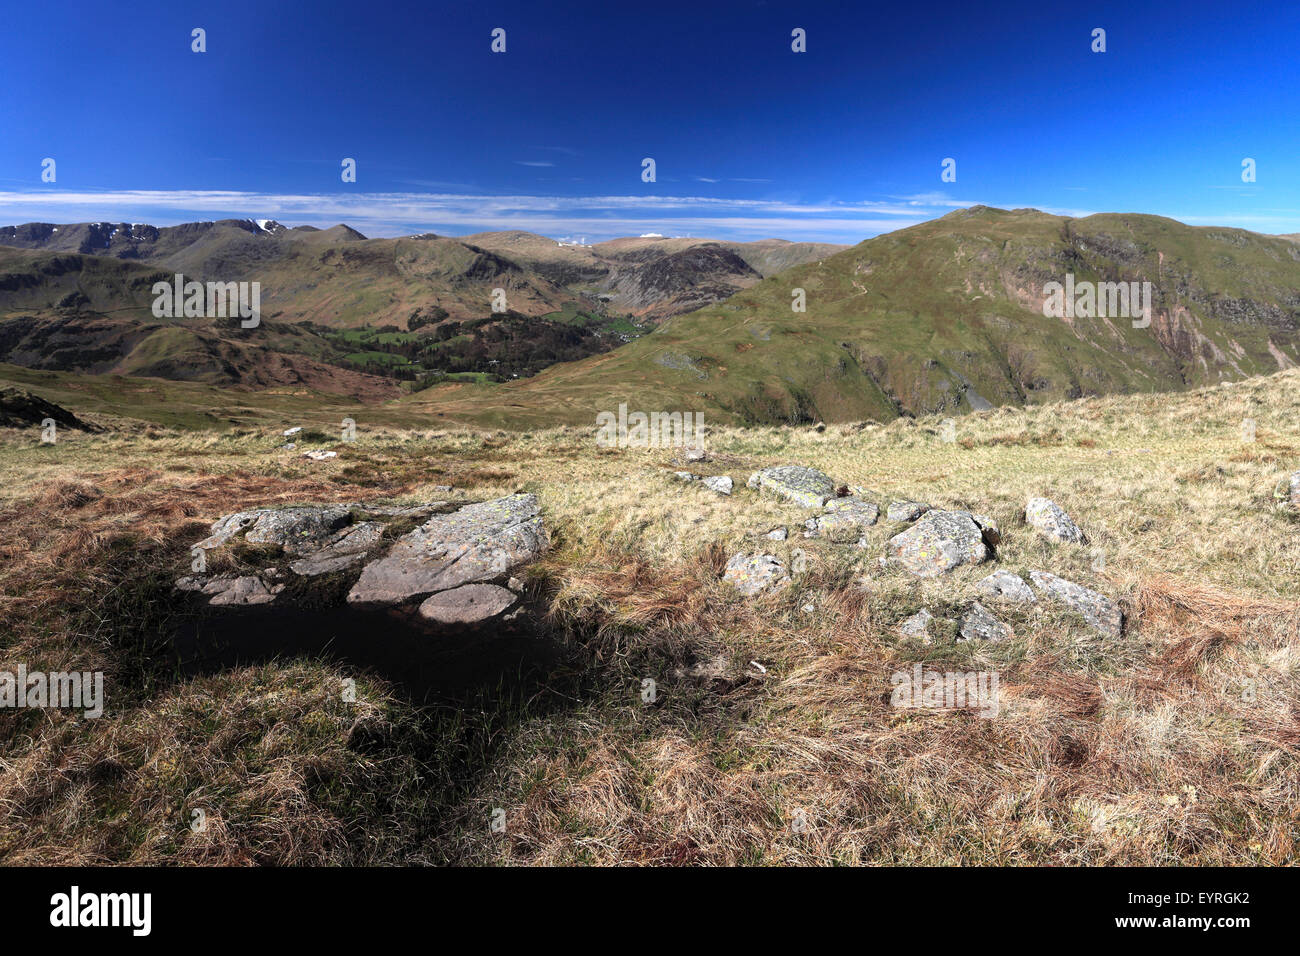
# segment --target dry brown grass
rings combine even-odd
[[[716,470],[737,479],[733,498],[671,481],[669,453],[597,449],[590,429],[564,428],[529,433],[371,430],[333,462],[312,464],[270,449],[264,434],[75,437],[53,453],[12,437],[0,473],[0,593],[4,656],[35,666],[104,668],[119,706],[100,722],[56,714],[0,716],[5,775],[0,780],[0,854],[18,861],[355,862],[366,860],[554,864],[920,863],[1191,864],[1295,863],[1300,794],[1300,518],[1277,508],[1272,492],[1287,471],[1299,469],[1300,371],[1179,396],[1130,396],[1024,410],[1000,409],[959,420],[957,442],[942,443],[937,419],[814,429],[719,430],[710,435]],[[530,574],[549,603],[549,626],[585,651],[592,685],[567,707],[519,713],[492,728],[492,744],[440,774],[442,744],[379,681],[365,685],[371,734],[331,701],[338,672],[312,661],[170,681],[127,645],[166,617],[146,583],[180,562],[205,523],[239,507],[279,502],[431,497],[434,484],[455,484],[465,498],[532,490],[540,494],[556,547]],[[1130,619],[1123,638],[1103,637],[1050,607],[999,612],[1016,634],[996,647],[901,639],[894,625],[921,606],[951,614],[989,566],[922,583],[873,565],[894,526],[871,528],[866,551],[797,536],[804,512],[743,489],[749,470],[782,462],[811,464],[885,502],[906,497],[991,513],[1004,528],[997,566],[1020,572],[1040,567],[1117,597]],[[919,662],[941,670],[998,672],[1000,715],[894,709],[890,676]],[[809,567],[783,592],[746,602],[719,580],[729,554],[762,549],[789,560],[801,548]],[[1018,511],[1030,493],[1055,497],[1091,535],[1088,546],[1051,546],[1025,528]],[[201,801],[220,808],[202,840],[188,831],[186,811]],[[1243,447],[1239,421],[1255,418],[1260,442]],[[793,529],[786,543],[753,536],[779,524]],[[492,807],[507,812],[504,836],[486,826]],[[653,705],[640,696],[646,678],[659,688]]]

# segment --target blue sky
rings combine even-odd
[[[1228,224],[1265,232],[1300,232],[1300,71],[1296,67],[1300,6],[1293,3],[715,3],[446,3],[95,2],[9,3],[0,42],[0,222],[115,220],[162,224],[229,217],[274,218],[291,225],[347,222],[370,236],[515,228],[592,240],[646,232],[745,239],[772,237],[853,242],[976,203],[1084,215],[1105,210],[1157,213],[1195,224]],[[342,158],[357,159],[357,183],[340,181]],[[1240,163],[1248,156],[1257,162],[1257,182],[1242,183]],[[807,53],[791,52],[791,30],[807,30]],[[207,53],[190,52],[194,27],[206,29]],[[506,29],[506,53],[491,53],[491,30]],[[957,182],[941,182],[941,161],[956,159]],[[656,159],[657,182],[640,180],[644,157]],[[40,181],[45,157],[56,159],[57,182]],[[1089,49],[1097,26],[1106,29],[1106,53]]]

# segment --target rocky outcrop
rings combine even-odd
[[[366,565],[347,597],[349,603],[398,603],[414,597],[422,597],[470,583],[484,583],[500,578],[539,557],[549,544],[535,495],[515,495],[505,498],[466,506],[453,513],[431,517],[428,522],[400,538],[385,556]]]
[[[85,431],[91,433],[99,433],[105,430],[99,426],[85,422],[64,408],[46,400],[25,389],[14,387],[0,388],[0,427],[24,428],[34,426],[40,427],[46,419],[51,419],[60,427]]]
[[[535,495],[515,495],[438,514],[447,504],[439,500],[412,507],[350,504],[295,506],[246,510],[225,516],[212,525],[210,535],[193,546],[206,564],[208,551],[245,545],[279,552],[269,559],[278,565],[287,558],[287,568],[268,566],[252,572],[208,574],[202,571],[176,580],[178,590],[203,594],[215,606],[271,604],[298,581],[340,572],[345,587],[353,575],[345,600],[354,605],[397,606],[420,601],[417,612],[424,620],[447,625],[470,624],[504,614],[519,602],[512,572],[542,555],[549,542]],[[392,522],[427,519],[395,540],[384,537]]]

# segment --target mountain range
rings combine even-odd
[[[642,237],[575,246],[522,231],[370,240],[346,226],[288,228],[272,220],[227,220],[162,228],[130,223],[32,224],[0,228],[0,361],[35,368],[162,377],[252,388],[294,385],[371,401],[398,397],[395,370],[414,382],[401,402],[454,419],[492,423],[587,422],[622,403],[647,410],[700,410],[724,420],[754,423],[883,419],[1051,401],[1095,394],[1179,390],[1300,365],[1300,246],[1294,239],[1220,227],[1195,227],[1147,214],[1104,214],[1080,218],[977,206],[847,247],[828,244]],[[149,311],[150,286],[179,272],[201,280],[262,282],[263,326],[251,331],[221,320],[156,320]],[[1050,284],[1149,283],[1149,315],[1044,314]],[[493,288],[505,289],[509,314],[493,316],[489,304]],[[429,381],[430,368],[453,374]]]

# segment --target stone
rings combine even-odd
[[[1108,636],[1121,637],[1123,629],[1123,613],[1115,603],[1101,594],[1046,572],[1032,571],[1030,575],[1031,581],[1049,598],[1081,614],[1085,621],[1096,630]]]
[[[450,514],[432,516],[427,522],[400,538],[387,555],[366,565],[347,597],[349,603],[394,603],[471,583],[484,583],[503,576],[540,556],[549,544],[535,494],[518,494],[491,501],[468,505]]]
[[[927,504],[914,501],[892,501],[885,512],[888,520],[898,522],[913,522],[932,508]]]
[[[1012,635],[1011,629],[999,621],[985,608],[978,602],[973,602],[962,617],[957,641],[969,641],[978,640],[998,642],[1004,640]]]
[[[774,556],[769,554],[750,555],[742,553],[734,556],[728,561],[724,572],[723,579],[734,586],[742,595],[753,596],[767,589],[779,589],[791,581],[782,562]]]
[[[898,626],[898,632],[905,637],[913,637],[927,639],[929,635],[929,623],[934,620],[933,615],[928,610],[923,608],[918,612],[905,620]]]
[[[208,579],[195,576],[181,578],[175,582],[177,589],[184,591],[198,591],[210,597],[209,604],[217,606],[256,605],[271,603],[284,588],[285,584],[268,585],[257,575],[238,576],[223,575]]]
[[[368,552],[380,544],[385,526],[377,522],[365,521],[341,529],[320,549],[301,559],[290,564],[290,570],[302,576],[314,576],[339,570],[364,558]]]
[[[788,536],[788,530],[784,527],[779,527],[768,532],[763,536],[770,540],[780,541],[787,540]]]
[[[801,466],[784,465],[766,468],[751,475],[747,486],[752,489],[769,491],[802,507],[812,509],[821,507],[829,500],[836,496],[836,488],[832,479],[818,470]]]
[[[1289,482],[1289,499],[1290,503],[1293,508],[1300,509],[1300,470],[1290,475]]]
[[[1085,541],[1085,535],[1068,514],[1051,500],[1044,498],[1030,498],[1026,504],[1025,519],[1028,524],[1044,536],[1059,543],[1081,543]]]
[[[313,460],[324,460],[337,457],[337,452],[331,450],[321,449],[312,449],[303,453],[303,456]]]
[[[828,502],[822,515],[805,521],[805,527],[816,536],[826,536],[830,541],[845,543],[857,541],[862,537],[862,530],[875,524],[879,516],[879,507],[875,503],[853,498],[835,498]]]
[[[1027,583],[1018,575],[999,569],[974,585],[978,591],[985,595],[986,599],[1006,603],[1031,603],[1037,600]]]
[[[420,604],[417,612],[426,619],[445,624],[467,624],[476,623],[498,615],[510,608],[519,598],[509,590],[493,584],[474,583],[461,586],[433,594]]]
[[[988,559],[991,554],[983,538],[982,530],[968,513],[931,510],[924,513],[913,526],[890,539],[887,545],[887,557],[918,577],[934,577],[946,573],[963,564],[978,564]]]
[[[298,506],[257,509],[239,512],[221,518],[210,527],[211,535],[194,546],[206,550],[222,546],[242,532],[249,543],[281,545],[288,552],[295,553],[318,548],[334,532],[347,523],[350,512],[348,505],[330,506]]]
[[[733,479],[728,476],[709,476],[702,479],[703,484],[716,492],[726,495],[731,495],[733,488]]]

